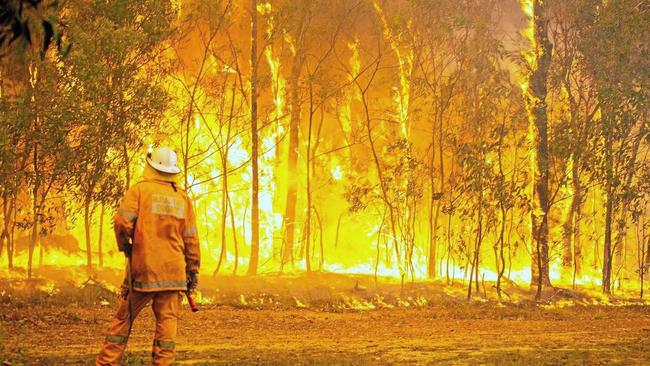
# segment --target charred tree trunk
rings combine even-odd
[[[548,3],[544,1],[534,0],[533,7],[534,63],[531,67],[532,71],[529,80],[529,87],[527,88],[526,99],[530,122],[535,129],[534,144],[536,155],[534,181],[535,193],[533,199],[533,209],[531,213],[532,229],[532,235],[534,243],[534,250],[532,268],[532,275],[533,285],[537,286],[536,299],[541,297],[542,285],[551,286],[549,274],[549,238],[548,215],[550,208],[549,177],[549,154],[547,108],[546,102],[547,94],[547,81],[553,47],[548,37]]]
[[[257,0],[251,0],[251,92],[251,151],[252,173],[252,197],[251,220],[251,251],[249,264],[248,275],[257,275],[259,256],[259,177],[258,158],[259,140],[257,122],[257,44],[258,39],[257,34]]]

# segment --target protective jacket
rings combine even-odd
[[[183,291],[187,290],[186,273],[199,270],[200,262],[200,248],[194,212],[191,201],[185,192],[178,188],[172,179],[147,166],[143,179],[127,191],[114,218],[114,228],[120,250],[125,251],[132,237],[132,264],[133,290],[143,292],[154,292],[176,290]]]

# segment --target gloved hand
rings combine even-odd
[[[124,246],[124,253],[127,258],[130,258],[132,253],[132,244],[129,243]]]
[[[120,297],[125,300],[129,299],[128,298],[129,292],[129,288],[128,286],[123,284],[120,289]]]
[[[198,272],[194,271],[190,271],[192,272],[187,272],[187,286],[189,291],[192,292],[197,288],[199,280],[198,279]]]

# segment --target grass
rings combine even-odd
[[[641,302],[616,300],[604,302],[583,292],[555,292],[543,305],[524,300],[530,295],[527,289],[516,288],[518,301],[499,302],[494,296],[465,301],[464,286],[448,286],[433,282],[405,284],[376,283],[368,277],[316,274],[311,276],[243,278],[209,278],[203,281],[202,311],[196,314],[185,314],[181,326],[186,338],[179,343],[178,356],[181,365],[342,365],[419,364],[550,365],[642,364],[650,359],[650,341],[631,341],[628,336],[647,338],[646,327],[650,328],[650,308]],[[6,279],[0,281],[0,326],[0,365],[7,361],[11,365],[92,365],[106,321],[110,318],[117,295],[105,281],[62,281]],[[148,363],[152,321],[150,314],[137,321],[138,337],[130,347],[123,365],[138,366]],[[73,335],[60,345],[61,351],[51,352],[43,346],[42,339],[68,332]],[[606,334],[608,325],[631,320],[638,321],[637,325],[625,325],[625,332]],[[514,331],[500,334],[504,339],[494,340],[494,328],[503,325]],[[559,328],[565,331],[552,334],[539,333],[543,327],[553,333]],[[3,329],[16,330],[8,340]],[[44,349],[45,355],[38,355],[37,348]],[[382,327],[381,332],[375,333],[375,327]]]
[[[5,332],[4,328],[0,322],[0,365],[23,366],[30,365],[31,362],[24,348],[7,349],[5,345]]]

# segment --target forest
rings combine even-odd
[[[67,0],[63,1],[7,1],[22,7],[16,23],[0,26],[0,268],[0,298],[35,281],[46,287],[65,270],[77,287],[97,283],[99,288],[115,289],[125,262],[114,241],[112,218],[125,191],[141,179],[147,152],[158,146],[171,146],[178,155],[181,172],[178,184],[192,199],[201,243],[204,304],[218,303],[219,296],[210,299],[210,284],[274,287],[311,278],[327,281],[352,281],[348,287],[363,291],[380,283],[395,284],[394,291],[415,291],[407,302],[418,303],[417,287],[428,284],[459,299],[492,298],[498,304],[520,296],[538,304],[560,296],[593,296],[599,299],[643,299],[650,262],[650,94],[650,4],[643,0],[144,0]],[[290,295],[300,309],[304,299]],[[384,301],[368,301],[375,308]]]

